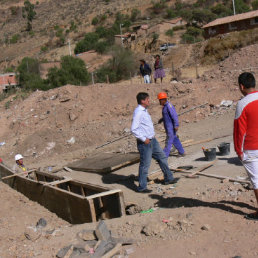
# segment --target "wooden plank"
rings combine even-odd
[[[138,151],[137,153],[125,153],[127,154],[119,153],[100,153],[94,156],[83,159],[70,164],[69,163],[67,167],[75,171],[89,172],[94,173],[109,173],[122,167],[133,164],[139,162],[140,158]]]
[[[203,176],[219,179],[227,179],[232,182],[236,182],[240,183],[251,184],[251,182],[246,180],[242,180],[231,178],[226,176],[222,176],[214,174],[210,174],[199,172],[198,172],[195,174],[202,176]],[[186,170],[178,169],[171,169],[174,171],[184,173],[191,174],[192,172]]]
[[[11,175],[4,177],[0,178],[3,179],[1,180],[11,178],[17,176],[24,175],[28,175],[28,174],[36,171],[36,169],[32,169],[34,170],[25,171],[17,173],[15,173]]]
[[[193,172],[188,176],[186,177],[190,177],[190,178],[195,176],[196,174],[201,172],[214,165],[214,163],[218,160],[215,160],[213,161],[197,170],[198,171]]]
[[[45,185],[43,186],[51,185],[49,186],[53,186],[63,183],[68,182],[72,180],[72,178],[64,178],[66,179],[51,182],[43,184]]]
[[[122,190],[120,193],[119,191],[119,195],[120,209],[120,216],[122,217],[126,215],[125,209],[124,196]]]
[[[88,200],[90,208],[90,213],[92,222],[96,222],[97,221],[95,208],[94,204],[93,199],[90,199]]]
[[[119,189],[113,189],[115,190],[111,190],[107,191],[92,195],[86,197],[87,200],[89,200],[100,197],[113,194],[116,193],[118,193],[122,191]]]

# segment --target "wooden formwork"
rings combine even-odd
[[[38,171],[32,172],[30,178],[27,178],[20,175],[15,175],[13,171],[3,164],[0,164],[0,179],[14,189],[20,192],[33,201],[37,202],[52,212],[56,213],[60,217],[73,224],[79,224],[89,222],[94,222],[100,219],[108,219],[120,217],[125,215],[125,210],[123,194],[121,190],[117,189],[114,190],[101,186],[65,178]],[[12,175],[12,177],[3,178],[10,175]]]

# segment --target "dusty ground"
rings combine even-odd
[[[189,165],[200,167],[207,163],[203,158],[202,147],[215,147],[222,142],[231,142],[231,153],[227,156],[217,156],[216,164],[203,173],[229,176],[233,178],[247,177],[234,152],[232,142],[232,134],[235,102],[229,107],[220,106],[222,100],[237,101],[240,97],[237,86],[236,78],[242,68],[257,67],[257,44],[238,52],[211,71],[207,72],[198,80],[180,82],[176,84],[167,83],[146,85],[125,83],[113,85],[104,84],[86,87],[68,86],[46,92],[35,92],[23,101],[18,97],[12,97],[0,103],[1,116],[0,141],[5,143],[0,149],[0,156],[7,165],[13,165],[13,155],[20,151],[25,157],[25,163],[30,167],[61,166],[97,152],[112,151],[136,151],[135,140],[129,137],[96,151],[95,147],[107,141],[127,134],[130,127],[132,112],[136,105],[135,96],[139,91],[148,91],[153,102],[150,110],[154,123],[159,119],[161,110],[155,97],[159,91],[167,91],[179,113],[203,103],[209,102],[204,108],[199,108],[179,117],[181,126],[179,131],[180,139],[184,140],[191,139],[195,141],[215,138],[217,139],[185,148],[188,155],[183,158],[169,157],[169,162],[172,166]],[[201,176],[195,179],[186,178],[180,173],[174,174],[181,179],[174,187],[155,184],[148,186],[153,190],[151,194],[139,194],[134,191],[137,183],[132,175],[137,175],[138,165],[137,164],[118,170],[110,175],[101,176],[96,174],[80,172],[60,172],[61,175],[68,175],[77,179],[124,190],[125,203],[134,203],[141,211],[156,207],[152,213],[129,215],[125,217],[106,221],[113,235],[136,239],[138,243],[133,246],[124,248],[131,257],[225,257],[254,257],[258,256],[257,239],[257,222],[244,220],[243,215],[253,211],[255,206],[253,193],[244,186]],[[36,203],[31,201],[0,182],[1,205],[0,216],[0,257],[54,257],[59,249],[77,241],[76,234],[83,229],[94,229],[96,224],[70,225]],[[42,217],[47,220],[47,228],[40,233],[32,232],[37,222]],[[156,126],[157,137],[163,146],[164,133],[162,126]],[[154,161],[149,171],[154,171],[158,166]],[[70,141],[73,136],[76,142]],[[236,70],[231,69],[235,65]]]

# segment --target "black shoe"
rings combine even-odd
[[[254,220],[258,221],[258,212],[256,212],[254,213],[248,214],[243,217],[247,219],[250,220]]]
[[[168,181],[164,181],[164,185],[174,184],[178,182],[179,180],[179,178],[175,178],[172,180]]]
[[[140,191],[138,189],[137,192],[142,193],[151,193],[153,191],[149,189],[145,189]]]

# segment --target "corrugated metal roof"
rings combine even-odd
[[[204,28],[211,27],[223,24],[226,24],[242,20],[258,17],[258,10],[257,10],[249,12],[240,14],[229,16],[217,19],[209,23],[202,27]]]

